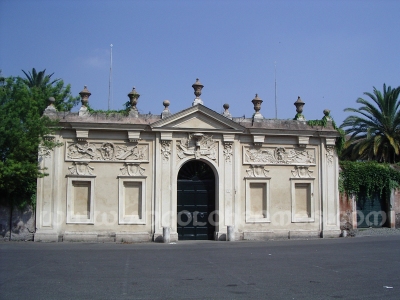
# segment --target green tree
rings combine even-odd
[[[359,109],[347,108],[344,111],[356,113],[358,115],[352,115],[346,118],[341,126],[349,137],[341,156],[342,159],[359,160],[374,160],[380,162],[394,163],[399,161],[400,139],[400,113],[399,109],[400,103],[399,97],[400,91],[400,87],[392,89],[383,84],[383,93],[374,87],[372,93],[367,92],[363,93],[371,99],[366,100],[359,97],[356,102],[362,105]]]
[[[49,150],[59,145],[58,143],[44,138],[53,133],[57,125],[56,121],[50,119],[43,115],[47,99],[51,96],[56,99],[55,105],[58,110],[70,110],[80,97],[72,97],[69,84],[65,88],[62,79],[39,86],[31,86],[27,84],[26,79],[19,77],[7,77],[0,89],[0,203],[12,207],[35,203],[36,187],[37,178],[45,176],[45,170],[40,170],[38,162],[38,152],[39,146]]]

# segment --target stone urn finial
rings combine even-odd
[[[296,102],[294,102],[294,104],[296,107],[296,111],[297,113],[301,113],[303,112],[303,108],[305,104],[306,103],[302,101],[299,95],[298,98]]]
[[[169,108],[168,108],[170,105],[170,101],[168,100],[164,100],[163,103],[164,108],[165,106],[165,110],[169,110]]]
[[[136,106],[138,102],[138,100],[140,96],[140,94],[138,94],[135,88],[136,87],[133,87],[131,92],[128,95],[128,96],[130,100],[131,105],[134,110],[137,110]]]
[[[162,119],[163,119],[170,116],[171,114],[170,110],[169,109],[170,102],[169,100],[165,100],[163,101],[164,109],[161,115]]]
[[[296,107],[296,111],[297,113],[294,119],[294,120],[305,121],[305,118],[303,114],[302,115],[304,104],[305,106],[305,102],[302,101],[299,95],[298,98],[294,103],[294,104]]]
[[[224,116],[232,120],[232,116],[229,111],[229,107],[230,107],[228,103],[226,103],[223,105],[224,111],[222,114]]]
[[[136,91],[135,87],[133,87],[131,92],[128,94],[128,98],[129,96],[131,106],[130,111],[130,116],[138,117],[138,110],[136,106],[138,102],[138,100],[140,96],[140,94]]]
[[[261,103],[262,105],[263,100],[258,97],[258,94],[255,94],[255,98],[251,101],[253,103],[255,112],[253,116],[253,121],[262,120],[263,118],[263,117],[260,112],[261,108]]]
[[[82,105],[78,113],[79,116],[84,116],[89,115],[89,111],[88,106],[89,98],[91,94],[86,85],[85,85],[83,90],[79,93],[81,97],[81,101]]]
[[[202,104],[203,106],[203,102],[200,98],[201,93],[204,86],[204,84],[203,86],[197,77],[196,80],[196,81],[192,86],[194,90],[194,93],[196,97],[194,100],[193,104],[192,104],[193,106],[198,104]]]
[[[328,109],[324,109],[323,111],[324,115],[324,118],[328,121],[332,121],[332,118],[330,114],[330,110]]]
[[[91,94],[89,90],[88,90],[86,85],[85,85],[83,90],[79,93],[81,97],[81,100],[82,106],[87,107],[88,101],[89,103],[89,98]]]
[[[44,113],[46,114],[50,113],[54,113],[57,112],[57,111],[54,105],[55,101],[55,98],[53,97],[49,97],[47,101],[47,105],[48,105],[45,110]]]
[[[53,97],[49,97],[48,100],[48,106],[53,106],[54,108],[55,98]]]

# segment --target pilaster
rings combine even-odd
[[[321,142],[321,148],[322,188],[322,226],[323,224],[322,233],[322,237],[339,237],[340,233],[340,216],[338,184],[339,169],[338,162],[338,158],[335,149],[335,138],[325,138],[325,142]]]
[[[173,227],[172,219],[172,177],[172,164],[173,160],[172,153],[172,132],[161,132],[156,151],[156,163],[158,171],[155,173],[159,175],[156,179],[159,195],[156,199],[156,209],[155,232],[155,239],[159,238],[162,234],[163,227]]]
[[[58,242],[58,237],[57,229],[54,225],[55,221],[54,218],[57,213],[54,199],[57,197],[57,191],[55,191],[55,183],[57,175],[56,158],[56,152],[58,148],[51,150],[41,147],[39,150],[39,164],[41,169],[45,169],[48,176],[46,176],[37,180],[38,190],[37,194],[36,225],[37,229],[34,238],[35,241],[43,241]]]
[[[234,149],[233,145],[234,141],[234,134],[228,135],[223,134],[223,153],[224,161],[223,159],[224,173],[224,203],[224,208],[220,209],[220,213],[224,212],[224,227],[234,225],[233,216],[233,205],[234,207],[233,198],[234,188],[233,184],[234,168]]]

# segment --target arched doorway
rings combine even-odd
[[[218,220],[215,209],[215,179],[214,172],[208,164],[198,160],[193,160],[184,164],[181,168],[178,174],[177,185],[177,231],[179,240],[213,240],[214,236],[216,220]]]

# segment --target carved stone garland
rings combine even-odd
[[[232,143],[227,142],[224,144],[224,148],[223,152],[225,159],[225,161],[230,163],[233,155],[232,144]]]
[[[249,169],[246,170],[246,172],[248,175],[248,177],[268,177],[269,170],[265,169],[266,168],[262,165],[251,165]]]
[[[42,145],[39,145],[39,147],[38,156],[43,159],[44,158],[50,158],[51,154],[51,150],[47,148]]]
[[[311,176],[313,172],[311,169],[310,171],[308,166],[295,166],[295,169],[291,171],[293,177],[298,178],[311,178]]]
[[[333,163],[334,156],[335,150],[334,146],[326,146],[326,153],[327,163],[328,165],[332,165]]]
[[[39,145],[38,153],[39,159],[48,158],[50,158],[52,150],[46,147],[42,144]],[[56,137],[48,135],[46,136],[44,136],[44,140],[47,141],[54,141]]]
[[[89,162],[73,162],[73,165],[67,168],[70,171],[71,175],[78,175],[82,176],[87,175],[95,175],[92,173],[94,170],[94,168],[89,165]]]
[[[145,168],[141,167],[140,164],[141,163],[125,163],[123,167],[120,168],[121,174],[121,175],[134,176],[144,176]]]
[[[171,142],[173,141],[166,140],[162,140],[161,143],[161,153],[164,161],[169,161],[171,153]]]

